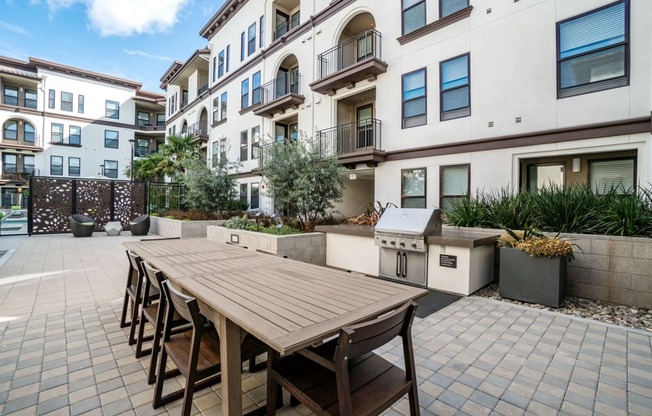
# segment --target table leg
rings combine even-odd
[[[222,389],[222,405],[223,415],[238,416],[242,416],[242,393],[241,370],[241,356],[240,349],[241,339],[239,326],[224,316],[220,316],[218,328],[219,327],[221,367],[222,379],[221,383]]]

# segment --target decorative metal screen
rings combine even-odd
[[[69,225],[69,216],[76,213],[87,215],[95,221],[96,226],[95,231],[102,231],[108,221],[119,221],[124,229],[129,229],[129,220],[146,213],[146,202],[147,188],[144,182],[115,181],[84,179],[66,179],[42,177],[32,177],[30,183],[31,204],[28,216],[28,224],[31,234],[60,233],[70,232]]]

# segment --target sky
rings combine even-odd
[[[0,55],[25,61],[32,57],[141,82],[144,90],[163,93],[159,88],[161,76],[176,59],[183,62],[196,50],[206,47],[208,41],[199,35],[200,30],[223,4],[224,0],[0,0]]]

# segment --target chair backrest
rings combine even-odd
[[[199,312],[199,308],[197,300],[180,292],[173,288],[168,279],[162,282],[163,292],[167,299],[168,311],[168,320],[171,316],[171,314],[175,311],[182,317],[188,321],[191,322],[195,331],[201,328],[201,317]],[[168,336],[167,332],[166,328],[166,336]]]
[[[162,282],[165,280],[163,273],[159,270],[154,268],[144,261],[142,260],[141,265],[150,284],[154,287],[160,291]]]
[[[141,257],[129,250],[126,250],[127,255],[130,262],[129,275],[131,285],[137,285],[139,282],[139,276],[142,276],[143,273],[141,268],[141,264],[142,260]]]
[[[363,355],[372,351],[386,344],[397,336],[402,336],[404,343],[411,335],[411,327],[416,310],[417,304],[411,300],[399,308],[387,314],[381,316],[373,320],[351,326],[345,327],[340,330],[340,336],[335,354],[335,361],[349,360],[355,357]]]
[[[82,214],[74,214],[70,216],[75,222],[82,223],[94,223],[94,220],[91,218]]]

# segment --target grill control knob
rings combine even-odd
[[[381,243],[383,244],[386,244],[387,242],[387,241],[383,239],[382,241],[381,239]]]
[[[414,242],[411,244],[411,247],[416,249],[417,248],[417,244],[418,243]]]
[[[390,243],[391,245],[395,245],[397,243],[395,241],[391,241]]]
[[[402,247],[405,247],[405,242],[401,242],[398,244]]]

